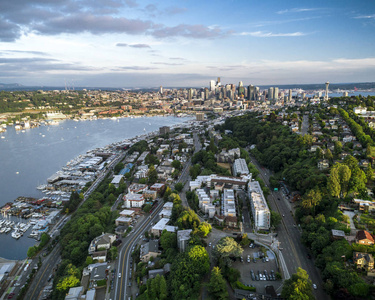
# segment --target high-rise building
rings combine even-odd
[[[248,88],[248,100],[255,100],[255,96],[254,94],[255,90],[253,85],[249,85]]]
[[[268,98],[269,102],[271,100],[273,100],[274,92],[274,88],[272,87],[271,86],[268,90]]]
[[[325,96],[324,100],[327,101],[328,101],[329,98],[328,95],[329,82],[327,81],[325,84],[326,87]]]
[[[206,101],[209,97],[209,90],[206,88],[205,87],[204,94],[204,98]]]
[[[210,91],[214,91],[216,86],[215,83],[214,79],[213,81],[212,79],[210,82]]]
[[[289,89],[289,96],[288,101],[291,102],[292,98],[292,89]]]
[[[188,100],[191,101],[193,96],[193,92],[192,88],[189,88],[188,93]]]
[[[217,79],[217,82],[216,84],[219,88],[221,85],[221,80],[219,76]]]
[[[160,86],[160,91],[159,89],[160,94],[163,94],[163,88],[164,87]]]
[[[205,114],[203,113],[196,113],[196,120],[199,121],[204,121]]]
[[[280,88],[276,87],[274,89],[274,94],[273,98],[276,102],[279,98],[279,89]]]
[[[260,95],[260,91],[259,87],[255,87],[254,96],[254,100],[258,100]]]

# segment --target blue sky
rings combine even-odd
[[[237,83],[241,80],[246,84],[266,85],[273,84],[323,83],[327,81],[339,83],[346,82],[375,82],[375,0],[351,1],[343,0],[329,1],[205,0],[172,0],[154,1],[132,0],[13,0],[0,2],[0,82],[30,85],[64,86],[65,82],[77,86],[127,87],[184,86],[207,86],[210,79],[221,77],[224,83]]]

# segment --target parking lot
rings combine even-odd
[[[273,285],[276,291],[279,292],[282,290],[278,288],[280,288],[282,284],[282,280],[276,280],[275,276],[276,272],[279,272],[277,265],[276,259],[270,251],[267,251],[267,255],[264,257],[260,246],[255,244],[252,248],[248,247],[244,247],[244,251],[241,259],[233,263],[233,267],[239,270],[241,274],[241,282],[246,285],[252,285],[256,287],[257,293],[265,293],[265,286],[269,285]]]

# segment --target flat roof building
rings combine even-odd
[[[235,217],[236,215],[236,208],[235,201],[234,190],[230,189],[224,189],[223,198],[223,205],[222,203],[223,209],[223,215],[226,217],[230,216],[231,217]]]
[[[256,230],[269,230],[270,226],[270,211],[268,207],[267,203],[260,185],[258,181],[251,181],[248,185],[248,190],[250,201],[252,212],[254,223]]]
[[[236,159],[233,164],[233,175],[236,176],[239,174],[239,176],[243,175],[247,175],[249,174],[249,170],[247,165],[245,159],[239,158],[240,159]]]

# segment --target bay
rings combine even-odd
[[[39,185],[46,183],[46,179],[59,170],[70,160],[90,150],[147,133],[158,130],[162,126],[171,126],[179,124],[191,119],[190,117],[182,118],[171,116],[156,116],[150,117],[107,119],[100,119],[92,121],[82,121],[64,120],[57,125],[43,126],[18,132],[12,127],[8,127],[6,132],[0,134],[5,137],[0,139],[0,206],[13,201],[20,196],[33,197],[38,198],[44,195],[35,188]],[[8,247],[0,247],[0,257],[11,259],[26,259],[27,248],[36,243],[33,239],[27,238],[26,234],[18,240],[14,240],[10,235],[0,234],[0,244]]]

